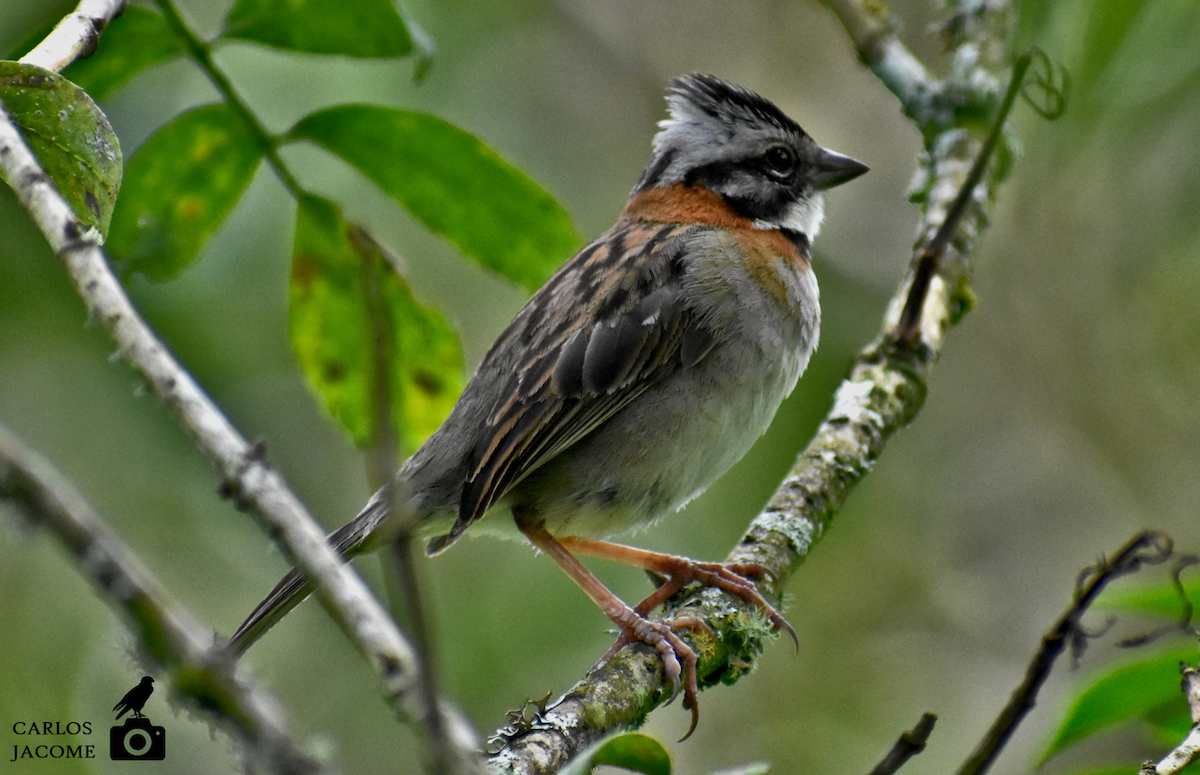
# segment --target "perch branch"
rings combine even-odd
[[[124,10],[126,0],[81,0],[75,11],[63,18],[46,38],[18,61],[23,64],[30,64],[55,72],[59,72],[77,59],[89,57],[96,49],[101,34],[109,22]]]
[[[76,560],[82,574],[87,577],[101,597],[120,614],[136,634],[140,650],[154,666],[171,673],[173,690],[189,699],[194,708],[224,721],[243,742],[251,769],[285,773],[322,773],[328,770],[298,748],[274,698],[235,671],[235,664],[221,644],[213,644],[212,634],[162,590],[159,584],[135,561],[133,553],[113,533],[70,482],[54,467],[0,425],[0,499],[10,500],[23,510],[34,525],[47,527]]]
[[[980,182],[970,173],[980,161],[982,144],[946,120],[946,103],[996,105],[999,97],[995,79],[978,65],[960,68],[948,82],[934,82],[881,21],[865,12],[861,3],[831,1],[865,61],[896,95],[927,141],[917,197],[923,206],[919,243],[907,276],[890,303],[879,337],[858,354],[835,397],[832,409],[762,513],[753,522],[726,562],[757,563],[772,571],[758,586],[764,594],[777,600],[786,581],[796,571],[859,480],[867,474],[893,434],[913,419],[923,404],[929,375],[943,347],[945,333],[970,309],[966,259],[986,226],[986,206],[998,182],[993,164]],[[640,725],[648,713],[671,696],[657,651],[641,643],[628,645],[531,720],[521,719],[498,730],[492,738],[499,746],[489,761],[495,770],[531,775],[554,772],[612,729]],[[697,672],[702,686],[732,682],[749,670],[763,647],[763,628],[751,610],[720,590],[685,591],[664,606],[663,619],[706,621],[710,630],[691,630],[681,635],[699,656]],[[939,257],[920,288],[913,282],[926,249],[934,243]],[[901,325],[902,311],[916,295],[915,316],[904,329]],[[997,118],[995,132],[1002,131],[1005,115]],[[934,241],[940,231],[948,237]]]

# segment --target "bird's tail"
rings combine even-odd
[[[281,619],[312,592],[313,584],[298,569],[294,569],[285,576],[230,637],[229,646],[235,655],[241,655]],[[361,552],[375,532],[388,514],[389,499],[388,488],[384,488],[375,494],[364,509],[352,520],[328,536],[328,541],[342,557],[352,557]]]

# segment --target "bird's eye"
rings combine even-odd
[[[790,176],[795,168],[796,162],[793,152],[787,147],[777,146],[767,151],[764,160],[770,173],[776,177],[783,178]]]

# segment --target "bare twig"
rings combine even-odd
[[[124,10],[126,0],[81,0],[75,11],[63,18],[43,41],[18,61],[23,64],[30,64],[55,72],[59,72],[77,59],[89,57],[95,50],[101,34],[109,22]]]
[[[189,700],[194,709],[220,720],[242,740],[250,768],[283,773],[315,773],[327,771],[296,745],[278,704],[266,692],[236,672],[234,662],[220,644],[213,644],[213,634],[177,603],[135,560],[133,554],[101,520],[84,498],[58,470],[0,425],[0,498],[11,500],[27,514],[33,524],[47,527],[76,560],[82,574],[88,578],[104,601],[120,613],[137,637],[140,650],[153,665],[172,674],[174,691]]]
[[[1017,97],[1021,93],[1026,74],[1033,60],[1033,53],[1025,53],[1015,61],[1009,87],[995,119],[991,130],[940,226],[918,256],[907,296],[896,328],[898,341],[909,347],[915,347],[919,342],[921,319],[930,284],[976,193],[1003,133],[1005,124]]]
[[[1041,646],[1028,667],[1025,678],[976,749],[960,768],[959,775],[981,775],[986,772],[1024,717],[1034,706],[1038,692],[1048,677],[1055,661],[1068,646],[1077,652],[1085,646],[1089,635],[1082,627],[1080,621],[1086,610],[1107,584],[1117,578],[1137,572],[1144,565],[1162,563],[1172,556],[1173,548],[1170,537],[1154,531],[1147,531],[1136,536],[1110,560],[1103,559],[1081,572],[1077,584],[1074,601],[1050,632],[1043,637]]]
[[[926,711],[914,728],[902,734],[894,746],[879,764],[871,771],[870,775],[894,775],[908,760],[924,751],[926,744],[937,720],[937,716]]]

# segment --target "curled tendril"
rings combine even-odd
[[[1062,116],[1068,104],[1071,82],[1069,71],[1062,65],[1056,65],[1044,51],[1038,48],[1032,48],[1023,57],[1029,57],[1032,65],[1032,82],[1027,78],[1021,89],[1021,94],[1032,109],[1045,119],[1052,121]]]
[[[1177,558],[1172,573],[1172,580],[1182,605],[1181,618],[1176,622],[1145,633],[1125,638],[1116,644],[1121,648],[1136,648],[1152,643],[1165,635],[1180,632],[1193,636],[1200,634],[1192,625],[1194,613],[1194,605],[1181,579],[1181,572],[1191,566],[1200,564],[1200,557],[1193,555],[1182,555]]]

